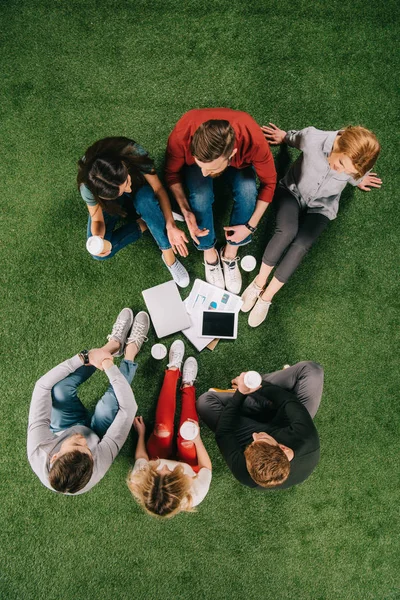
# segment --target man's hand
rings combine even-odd
[[[113,363],[113,358],[110,352],[106,351],[101,348],[94,348],[89,351],[89,359],[90,365],[94,366],[100,370],[105,370],[102,364],[104,360],[108,359]]]
[[[244,378],[246,374],[245,372],[242,372],[239,376],[232,380],[232,387],[236,388],[237,389],[243,394],[250,394],[256,391],[261,388],[261,385],[255,388],[249,389],[244,383]]]
[[[180,256],[184,257],[188,256],[188,250],[186,245],[189,241],[185,233],[181,230],[174,224],[167,227],[167,235],[173,251],[175,254],[178,252]]]
[[[209,234],[209,230],[207,229],[200,230],[197,224],[196,218],[193,212],[189,211],[185,211],[184,216],[191,237],[197,245],[200,243],[198,238],[203,237]]]
[[[139,437],[144,437],[146,428],[142,415],[134,418],[133,425]]]
[[[239,243],[251,234],[250,230],[244,225],[236,225],[232,226],[224,227],[225,235],[226,239],[232,242]]]
[[[380,188],[382,183],[382,180],[378,177],[376,173],[370,173],[365,176],[363,180],[357,187],[362,190],[365,191],[371,191],[371,188]]]
[[[270,145],[278,145],[283,143],[285,137],[287,132],[278,128],[277,126],[272,123],[269,123],[269,127],[267,126],[262,126],[261,128],[263,132],[264,136]]]

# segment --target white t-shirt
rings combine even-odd
[[[171,471],[175,469],[175,466],[182,465],[185,474],[193,478],[192,485],[190,492],[192,497],[192,507],[196,506],[200,504],[207,494],[211,483],[212,473],[210,469],[202,467],[197,474],[187,463],[166,459],[159,459],[159,465],[156,470],[160,470],[166,465]],[[137,472],[142,469],[145,468],[148,463],[147,459],[141,458],[136,460],[130,475],[131,480]]]

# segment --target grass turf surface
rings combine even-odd
[[[394,599],[400,596],[397,578],[395,493],[398,480],[394,459],[398,448],[396,337],[398,308],[395,284],[399,214],[395,190],[397,97],[395,75],[398,71],[396,3],[349,2],[222,2],[44,0],[10,1],[1,3],[2,102],[1,221],[2,308],[1,493],[0,597],[8,600],[148,599],[343,599]],[[136,310],[144,308],[140,290],[168,279],[155,245],[148,236],[101,265],[92,261],[85,251],[86,209],[75,190],[76,161],[90,143],[107,135],[130,135],[150,151],[160,169],[168,134],[184,111],[201,106],[226,106],[248,111],[260,124],[272,121],[284,128],[318,127],[331,130],[350,123],[364,125],[376,132],[383,148],[376,170],[384,181],[381,191],[346,190],[339,215],[274,302],[266,323],[252,332],[241,315],[239,341],[220,343],[215,351],[200,354],[199,393],[214,385],[224,385],[241,370],[269,371],[302,359],[318,360],[325,368],[326,380],[322,404],[315,420],[321,438],[322,460],[308,482],[285,492],[258,493],[241,487],[229,473],[207,428],[202,432],[214,466],[211,490],[195,515],[181,515],[164,524],[149,519],[133,502],[124,482],[134,451],[131,436],[105,479],[88,494],[77,498],[54,495],[42,486],[26,462],[26,421],[32,389],[39,376],[83,347],[101,344],[120,308],[128,304]],[[141,415],[152,418],[163,369],[150,358],[153,333],[140,354],[140,367],[133,386]],[[273,224],[273,210],[268,210],[250,251],[260,259]],[[82,398],[91,408],[106,386],[104,374],[96,373],[82,391]],[[185,262],[192,277],[203,277],[200,258],[193,249]],[[295,154],[273,150],[280,173]],[[217,207],[221,242],[224,210]]]

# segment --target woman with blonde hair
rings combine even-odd
[[[199,434],[194,382],[197,375],[197,361],[191,356],[183,364],[182,379],[182,406],[177,443],[177,457],[180,461],[172,460],[173,452],[173,440],[174,418],[176,406],[176,387],[181,374],[180,370],[184,354],[184,343],[177,339],[170,348],[169,361],[157,405],[154,431],[145,445],[145,425],[142,417],[135,417],[134,426],[138,434],[138,441],[135,453],[135,464],[128,478],[127,484],[133,496],[149,515],[170,518],[180,512],[190,512],[206,497],[211,481],[211,461]],[[187,423],[192,426],[195,436],[193,440],[182,439],[182,425]]]
[[[294,272],[313,244],[331,221],[337,217],[340,196],[347,183],[368,192],[372,188],[380,188],[382,183],[375,173],[370,172],[380,152],[380,146],[375,134],[361,126],[350,126],[338,131],[323,131],[310,127],[298,131],[294,130],[286,132],[270,122],[269,127],[263,126],[264,135],[270,144],[278,144],[285,143],[298,149],[302,152],[277,187],[276,200],[277,209],[275,233],[265,249],[259,273],[242,295],[243,303],[241,310],[250,313],[248,321],[250,326],[257,327],[265,320],[273,298]],[[277,265],[274,275],[267,286],[268,277]]]

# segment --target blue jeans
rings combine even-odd
[[[213,182],[212,178],[203,176],[199,167],[195,164],[190,166],[186,166],[184,170],[185,182],[189,192],[189,203],[200,229],[209,229],[209,235],[199,238],[199,245],[195,244],[196,249],[203,251],[214,247],[216,242],[212,206],[214,201]],[[252,166],[241,169],[237,169],[229,166],[220,177],[231,187],[233,198],[233,207],[229,225],[238,225],[247,223],[254,212],[257,199],[257,192],[255,172]],[[228,244],[241,246],[250,243],[251,239],[251,234],[242,241],[238,243],[227,241]]]
[[[50,429],[54,433],[67,429],[75,425],[83,425],[91,428],[101,439],[114,420],[119,408],[118,402],[111,384],[96,406],[93,417],[80,400],[77,394],[78,387],[88,379],[97,369],[92,366],[81,366],[73,373],[60,381],[52,388],[52,408]],[[120,365],[120,371],[130,385],[137,370],[137,364],[124,359]]]
[[[139,189],[133,197],[131,194],[122,194],[121,204],[123,199],[128,199],[133,205],[137,213],[143,218],[161,251],[171,248],[166,232],[166,228],[165,219],[157,199],[150,185],[146,184]],[[136,241],[143,235],[137,222],[129,222],[116,229],[117,224],[121,218],[119,215],[111,215],[103,211],[103,214],[106,228],[105,239],[111,242],[112,246],[111,253],[106,257],[93,256],[94,259],[102,261],[110,258],[127,245]],[[91,218],[89,215],[87,230],[87,237],[91,237]]]

